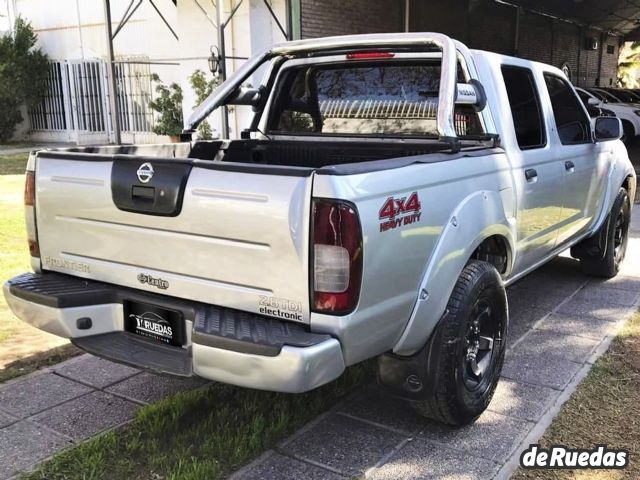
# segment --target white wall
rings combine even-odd
[[[104,25],[104,0],[14,0],[17,13],[30,21],[39,38],[39,46],[54,60],[90,58],[107,58],[108,50]],[[170,33],[149,3],[145,1],[136,12],[114,41],[115,57],[127,57],[144,55],[154,59],[175,58],[178,51],[178,42]],[[170,0],[156,0],[156,4],[161,10],[171,25],[175,25],[177,9]],[[111,0],[113,29],[115,30],[129,2],[124,0]]]
[[[188,78],[195,70],[199,69],[205,73],[210,80],[211,76],[207,60],[211,54],[210,50],[212,46],[217,44],[217,32],[215,27],[216,13],[211,1],[199,1],[200,5],[204,8],[211,20],[206,17],[192,0],[178,2],[177,23],[180,40],[179,45],[181,59],[180,64],[180,80],[183,90],[184,97],[183,106],[183,115],[186,120],[194,108],[196,103],[195,95],[190,86]],[[220,124],[217,117],[210,119],[211,126],[219,132]]]
[[[148,1],[144,0],[140,7],[114,40],[114,52],[117,59],[146,58],[153,61],[178,64],[151,67],[165,83],[177,82],[182,86],[184,95],[183,110],[186,119],[195,106],[195,97],[187,78],[197,69],[203,70],[211,79],[207,61],[212,46],[217,44],[217,29],[192,0],[180,0],[176,8],[171,0],[154,0],[179,37],[179,41],[175,39]],[[30,21],[39,38],[38,45],[54,60],[108,58],[108,51],[104,20],[104,0],[0,0],[0,15],[11,5],[15,5],[15,13]],[[271,17],[262,0],[245,0],[227,27],[225,36],[228,56],[249,57],[274,43],[283,41],[284,37]],[[230,118],[231,137],[237,137],[242,129],[247,127],[252,115],[249,107],[240,107]],[[130,0],[111,0],[113,27],[115,31]],[[270,0],[272,7],[286,29],[285,0]],[[237,0],[220,0],[222,7],[222,19],[226,20]],[[200,4],[215,23],[216,14],[212,1],[199,0]],[[235,71],[243,61],[230,59],[226,62],[228,75]],[[209,120],[215,130],[220,131],[220,114],[216,111]],[[250,81],[256,86],[260,80],[258,75]]]
[[[38,46],[53,60],[73,60],[108,59],[108,44],[106,36],[104,0],[5,0],[14,5],[15,13],[29,21],[38,36]],[[147,0],[145,0],[120,32],[114,40],[114,54],[117,60],[150,60],[162,63],[175,63],[175,65],[154,65],[150,68],[166,83],[179,82],[180,78],[177,57],[179,43]],[[75,139],[84,143],[100,143],[108,141],[106,134],[89,133],[83,136],[66,132],[34,132],[31,137],[35,140],[49,141],[53,140],[66,141]],[[174,30],[177,22],[177,9],[171,0],[154,0],[156,4]],[[129,0],[111,0],[112,27],[115,32],[129,4]],[[151,134],[142,133],[135,137],[126,134],[123,140],[128,142],[143,139],[147,141],[162,141]]]
[[[0,0],[0,36],[10,31],[13,18],[12,5],[10,0]]]
[[[183,111],[186,120],[195,105],[195,97],[189,85],[188,78],[196,69],[201,69],[209,75],[207,59],[210,55],[211,46],[217,45],[217,30],[193,1],[178,1],[178,22],[181,56],[181,80],[185,96]],[[237,11],[225,31],[226,54],[230,57],[249,57],[263,50],[271,45],[285,40],[277,25],[270,15],[262,0],[245,0]],[[238,138],[241,130],[248,127],[252,117],[251,107],[235,107],[229,119],[231,138]],[[271,4],[281,23],[286,29],[285,0],[272,0]],[[222,7],[222,21],[226,20],[237,0],[220,0]],[[208,120],[216,132],[220,132],[221,117],[218,111],[211,114]],[[228,59],[226,64],[228,76],[246,60],[238,59]],[[209,17],[215,22],[216,18],[215,8],[210,2],[200,1],[200,5],[205,9]],[[260,81],[262,76],[256,75],[251,81],[255,87]]]

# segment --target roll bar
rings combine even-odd
[[[439,90],[439,103],[437,115],[437,129],[441,140],[453,142],[457,140],[454,121],[454,109],[460,90],[457,84],[457,58],[459,53],[464,59],[469,59],[469,53],[465,46],[440,33],[398,33],[393,34],[378,34],[341,36],[291,42],[279,44],[258,54],[247,61],[203,102],[190,116],[184,133],[193,133],[197,127],[212,111],[228,102],[240,86],[257,70],[266,62],[280,56],[297,56],[321,52],[329,54],[336,51],[344,52],[346,51],[404,47],[425,47],[432,46],[440,49],[442,53],[441,75]],[[469,92],[468,87],[463,95],[468,98]],[[461,97],[459,103],[466,103]]]

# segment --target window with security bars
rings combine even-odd
[[[46,89],[41,102],[29,109],[30,128],[35,131],[63,131],[72,130],[84,132],[105,132],[109,129],[110,119],[110,108],[108,82],[108,63],[100,60],[88,61],[63,61],[51,62],[47,79]],[[148,105],[152,97],[151,72],[149,64],[142,61],[122,61],[115,64],[118,104],[121,130],[127,132],[151,132],[153,125],[153,114]]]
[[[31,107],[29,111],[30,126],[31,130],[44,130],[63,131],[68,129],[66,99],[63,89],[63,73],[64,64],[60,62],[51,62],[46,80],[47,87],[43,95],[41,102]]]

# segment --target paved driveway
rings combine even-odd
[[[377,386],[371,386],[309,424],[252,464],[235,474],[235,479],[338,479],[363,477],[380,480],[448,478],[479,479],[508,478],[519,463],[520,452],[540,437],[560,408],[588,372],[595,360],[605,351],[618,328],[637,310],[640,299],[640,205],[636,205],[632,226],[632,236],[626,262],[620,276],[608,281],[590,278],[582,274],[577,261],[564,256],[556,259],[508,289],[510,316],[509,348],[501,382],[488,411],[472,426],[455,429],[418,418],[404,403],[384,395]]]
[[[244,479],[339,479],[365,475],[374,479],[479,478],[508,477],[517,463],[520,450],[537,439],[596,359],[603,352],[617,329],[637,307],[640,290],[640,205],[636,205],[629,251],[621,276],[608,281],[589,279],[582,274],[576,261],[560,257],[509,288],[510,323],[509,348],[501,383],[489,410],[473,426],[453,429],[419,418],[403,403],[385,396],[375,386],[371,386],[318,418],[235,476]],[[172,393],[202,385],[200,380],[184,381],[159,377],[87,355],[83,355],[45,371],[6,383],[0,389],[0,480],[30,467],[70,444],[81,442],[102,431],[130,421],[139,405],[156,401]]]

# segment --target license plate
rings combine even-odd
[[[182,346],[184,343],[184,320],[181,312],[163,308],[144,303],[130,301],[124,303],[125,321],[125,326],[126,330],[159,343],[176,346]]]

